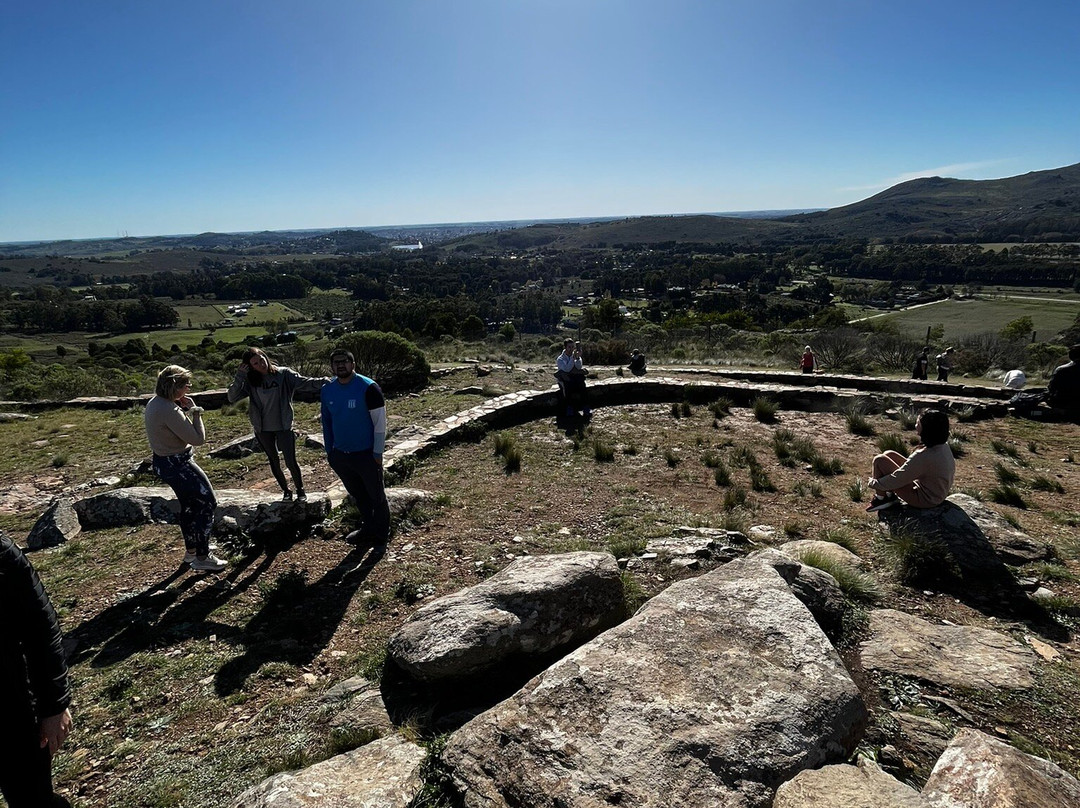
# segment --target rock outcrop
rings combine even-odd
[[[566,554],[519,558],[485,582],[424,605],[389,639],[388,652],[390,659],[412,676],[428,683],[482,676],[503,663],[527,655],[543,655],[559,649],[575,647],[615,624],[625,615],[621,577],[614,557],[606,553],[579,552]]]
[[[1001,516],[985,505],[969,495],[959,493],[948,496],[948,501],[961,508],[983,534],[1006,564],[1019,565],[1048,559],[1051,555],[1051,549],[1048,544],[1034,539],[1010,524]]]
[[[772,808],[823,808],[830,805],[839,808],[926,808],[918,792],[884,772],[873,762],[860,757],[857,765],[839,764],[801,772],[778,789]]]
[[[62,497],[55,500],[36,522],[27,537],[27,547],[32,550],[60,545],[73,538],[80,533],[82,527],[72,499]]]
[[[442,757],[469,808],[529,805],[538,808],[573,805],[678,805],[682,808],[722,805],[764,808],[770,806],[775,788],[801,770],[844,759],[860,738],[868,715],[856,688],[821,629],[775,569],[754,556],[734,561],[708,574],[672,585],[628,620],[566,656],[510,698],[472,720],[452,735]]]
[[[932,683],[954,687],[1023,689],[1032,686],[1036,656],[1030,648],[999,632],[978,627],[937,625],[899,611],[885,609],[870,612],[870,639],[860,645],[860,655],[864,668],[913,677]]]
[[[836,563],[843,564],[855,568],[861,567],[864,563],[859,556],[849,550],[834,542],[818,540],[797,540],[787,542],[777,548],[781,552],[797,560],[801,560],[805,554],[818,554]]]
[[[958,732],[935,766],[921,794],[928,808],[1070,808],[1080,805],[1080,782],[1053,763],[1022,752],[1009,745],[973,729],[965,729]]]
[[[393,735],[321,762],[299,772],[277,774],[241,794],[232,804],[232,808],[407,808],[422,788],[420,768],[426,754],[420,746]]]

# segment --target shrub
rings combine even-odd
[[[913,408],[901,407],[897,412],[898,416],[898,420],[903,430],[914,430],[916,425],[918,413]]]
[[[609,539],[607,545],[609,550],[617,559],[640,555],[646,551],[647,543],[645,538],[633,536],[622,536]]]
[[[430,367],[424,355],[416,345],[397,334],[378,331],[362,331],[345,335],[334,344],[334,349],[344,349],[352,352],[356,360],[356,371],[377,381],[385,393],[392,394],[422,389],[427,384]]]
[[[691,417],[693,413],[692,405],[687,401],[683,401],[680,405],[681,413],[683,417]]]
[[[681,460],[675,450],[671,447],[664,449],[663,456],[667,464],[670,468],[676,468],[680,461]]]
[[[894,451],[907,456],[909,447],[907,443],[902,436],[897,433],[891,433],[879,436],[876,441],[876,445],[879,452]]]
[[[852,502],[862,502],[866,489],[862,479],[856,476],[847,486],[847,492]]]
[[[726,397],[720,397],[708,405],[709,411],[713,414],[716,419],[722,419],[730,415],[730,410],[732,406],[731,400]]]
[[[782,529],[786,537],[793,539],[799,539],[803,534],[804,527],[800,522],[794,521],[784,522]]]
[[[752,450],[745,446],[739,446],[732,450],[729,458],[732,466],[739,468],[752,468],[760,465],[756,456]]]
[[[959,437],[951,435],[947,441],[947,444],[950,448],[955,459],[956,458],[960,458],[966,455],[967,451]]]
[[[681,411],[680,407],[678,403],[673,403],[671,406],[671,416],[677,419],[681,417]]]
[[[1064,494],[1064,488],[1060,482],[1043,475],[1039,475],[1031,480],[1031,488],[1034,490],[1060,494]]]
[[[516,444],[509,448],[504,455],[504,467],[506,474],[512,474],[520,471],[523,455],[521,450]]]
[[[755,418],[762,423],[774,423],[776,420],[776,414],[779,408],[777,403],[766,397],[762,396],[757,396],[752,403],[752,408]]]
[[[988,493],[988,497],[991,501],[996,503],[1024,509],[1028,509],[1028,504],[1021,494],[1018,489],[1011,485],[1001,485],[991,489]]]
[[[844,473],[844,468],[842,462],[837,458],[827,459],[819,455],[811,459],[810,463],[812,472],[821,476],[836,476]]]
[[[60,468],[67,465],[69,462],[69,456],[65,453],[60,453],[53,456],[50,462],[54,468]]]
[[[740,487],[736,486],[728,489],[725,493],[722,504],[723,510],[728,511],[745,506],[747,498],[746,491]]]
[[[593,443],[593,451],[595,460],[599,462],[614,462],[615,450],[610,443],[598,438],[594,438]]]
[[[758,465],[756,465],[750,468],[750,481],[752,490],[756,492],[774,492],[777,490],[765,470]]]
[[[703,464],[708,468],[712,468],[714,469],[718,467],[722,464],[722,460],[719,454],[710,449],[703,453],[702,458]]]
[[[726,487],[730,486],[732,481],[729,470],[721,463],[714,469],[714,480],[716,485],[720,487]]]
[[[1014,485],[1020,481],[1020,476],[1016,471],[1005,466],[998,461],[994,467],[995,474],[999,482],[1003,485]]]
[[[842,527],[834,527],[821,530],[819,536],[821,540],[837,544],[853,553],[858,554],[857,546],[851,533],[846,529]]]
[[[506,452],[510,450],[516,443],[514,437],[504,432],[500,432],[494,436],[493,445],[493,453],[497,456],[505,456]]]
[[[872,603],[880,599],[881,591],[874,578],[828,556],[823,552],[810,550],[801,554],[799,560],[804,564],[821,570],[831,575],[837,582],[842,592],[850,599],[865,603]]]
[[[846,420],[847,428],[850,433],[858,436],[867,437],[871,436],[875,434],[875,429],[865,414],[854,408],[853,408],[846,413]]]
[[[921,586],[954,582],[959,574],[959,569],[947,545],[938,538],[909,532],[899,532],[888,545],[888,553],[897,579],[902,583],[909,586]]]

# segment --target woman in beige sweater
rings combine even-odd
[[[176,364],[164,368],[158,376],[154,397],[148,402],[144,415],[147,436],[153,453],[153,468],[156,475],[174,490],[180,507],[179,521],[186,547],[184,559],[194,570],[216,572],[223,570],[228,564],[211,553],[210,544],[216,501],[212,486],[204,471],[193,461],[193,448],[206,442],[206,434],[202,419],[203,408],[196,406],[190,395],[192,373]]]
[[[873,475],[868,481],[868,486],[877,492],[866,510],[873,513],[882,510],[901,502],[916,508],[932,508],[944,502],[952,486],[955,474],[955,460],[951,449],[948,445],[949,425],[947,412],[931,409],[920,414],[916,423],[916,430],[922,444],[907,457],[891,450],[876,456],[873,461]]]

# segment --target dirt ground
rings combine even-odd
[[[930,694],[962,700],[975,724],[1080,774],[1080,709],[1073,694],[1080,679],[1080,643],[1076,635],[1080,579],[1080,427],[1011,419],[953,424],[960,451],[955,489],[978,496],[1035,538],[1055,544],[1059,564],[1022,573],[1040,578],[1060,599],[1042,624],[958,596],[902,586],[892,573],[886,538],[855,484],[866,479],[879,437],[896,433],[909,443],[914,434],[885,414],[868,416],[875,435],[853,436],[844,415],[779,411],[776,423],[761,423],[745,408],[718,419],[706,407],[634,406],[599,408],[579,430],[544,418],[499,434],[520,450],[520,470],[511,473],[495,450],[495,435],[446,448],[420,462],[405,485],[434,492],[437,501],[398,526],[385,556],[344,542],[349,516],[339,511],[309,534],[283,537],[246,553],[234,545],[231,569],[219,576],[197,576],[178,567],[184,549],[176,526],[160,525],[84,533],[61,548],[30,554],[58,608],[71,649],[76,731],[54,764],[59,788],[78,806],[219,806],[275,770],[301,766],[335,751],[330,712],[317,699],[330,685],[355,674],[379,675],[386,638],[424,602],[476,583],[522,555],[585,549],[624,551],[681,526],[774,527],[774,545],[793,538],[839,538],[856,548],[881,586],[881,605],[952,623],[993,626],[1018,636],[1041,636],[1063,656],[1043,666],[1036,689],[1026,694],[949,694],[919,683],[876,680],[857,669],[857,628],[846,638],[843,652],[877,717],[864,752],[896,742],[884,710]],[[134,443],[78,468],[28,468],[5,481],[3,526],[19,540],[55,492],[138,464],[144,448]],[[483,398],[452,393],[478,381],[465,371],[440,380],[422,395],[389,401],[393,429],[428,425]],[[778,428],[811,440],[824,458],[839,460],[844,472],[830,477],[779,463],[772,444]],[[265,463],[255,457],[205,464],[216,486],[275,489]],[[657,561],[634,565],[632,589],[638,597],[651,596],[678,578],[700,573]],[[484,380],[487,395],[537,386],[536,375],[506,369]],[[319,451],[301,451],[308,491],[322,490],[335,480]],[[208,415],[217,444],[238,435],[246,418],[241,411]],[[1003,475],[1015,475],[1025,508],[989,502]],[[926,774],[927,759],[902,748],[900,771],[914,783]],[[755,492],[745,460],[754,454],[768,480]],[[731,485],[716,484],[716,460],[730,472]],[[413,716],[414,731],[425,737],[424,716]],[[745,492],[745,504],[731,508],[734,489]]]

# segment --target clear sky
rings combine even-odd
[[[5,0],[0,15],[0,241],[493,220],[831,207],[857,201],[905,179],[933,174],[979,180],[1080,163],[1080,3],[1071,0],[354,0]]]

